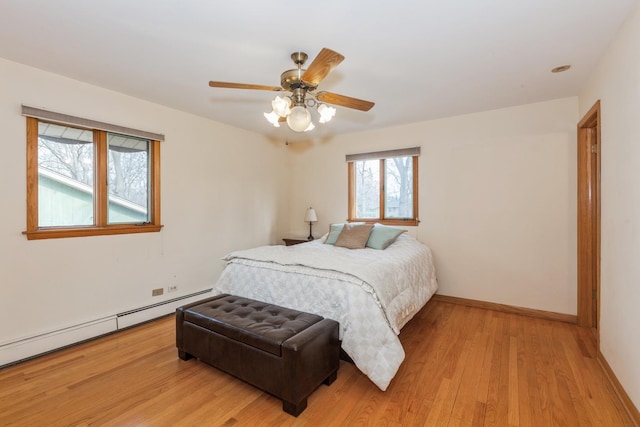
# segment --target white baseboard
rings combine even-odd
[[[206,298],[212,289],[202,291],[125,312],[57,330],[48,332],[33,336],[20,339],[0,345],[0,367],[12,364],[58,349],[107,334],[173,313],[177,307]]]
[[[41,354],[95,337],[109,333],[117,330],[117,324],[116,315],[109,317],[95,320],[81,324],[31,337],[25,338],[0,346],[0,367],[4,365],[11,364]]]

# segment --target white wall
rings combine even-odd
[[[285,144],[276,144],[258,135],[39,70],[0,59],[0,141],[2,164],[0,171],[0,193],[2,200],[2,219],[0,223],[0,344],[92,320],[212,287],[224,265],[220,259],[229,250],[277,242],[287,219],[288,182],[282,165],[286,158]],[[156,233],[28,241],[21,233],[26,228],[26,119],[20,115],[22,104],[164,134],[166,139],[161,145],[162,232]],[[165,287],[165,296],[151,298],[151,289]],[[166,294],[168,285],[179,285],[179,292]]]
[[[601,297],[600,344],[602,353],[636,406],[640,409],[640,338],[638,332],[640,321],[640,142],[640,57],[640,6],[637,6],[598,65],[580,96],[580,118],[586,113],[596,100],[601,99],[601,138],[602,142],[601,167]]]
[[[411,228],[409,232],[432,247],[434,254],[441,294],[576,315],[576,124],[578,120],[578,98],[566,98],[552,101],[342,136],[328,141],[291,144],[289,148],[292,177],[291,227],[288,234],[305,237],[309,227],[303,222],[305,208],[313,206],[319,217],[315,237],[327,232],[329,223],[345,221],[347,215],[347,168],[344,154],[417,146],[421,146],[419,165],[419,226]]]

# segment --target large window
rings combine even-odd
[[[347,156],[348,167],[349,209],[348,221],[376,222],[395,225],[418,225],[417,179],[419,147],[408,149],[351,155]]]
[[[153,134],[30,108],[23,106],[23,114],[27,115],[27,229],[25,233],[29,239],[37,239],[112,234],[151,232],[160,230],[160,179],[159,175],[160,135]]]

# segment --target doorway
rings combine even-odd
[[[601,197],[600,178],[601,141],[600,134],[600,101],[597,101],[578,124],[577,134],[577,202],[577,275],[578,285],[577,322],[579,326],[591,329],[598,344],[599,343],[600,291],[600,204]]]

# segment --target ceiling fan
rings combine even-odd
[[[272,102],[273,112],[264,114],[266,119],[272,124],[278,128],[281,121],[286,121],[289,127],[296,132],[311,131],[314,127],[307,107],[311,108],[315,107],[320,115],[320,123],[328,122],[335,115],[336,109],[325,104],[330,104],[354,109],[362,111],[368,111],[374,106],[372,102],[324,91],[315,92],[320,82],[338,65],[344,60],[344,56],[328,48],[323,48],[307,69],[302,68],[309,56],[303,52],[295,52],[290,56],[297,68],[282,72],[280,86],[271,86],[213,81],[208,82],[210,87],[219,88],[249,89],[281,92],[284,91],[292,93],[283,97],[277,96]]]

